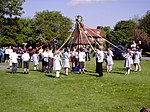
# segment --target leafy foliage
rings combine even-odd
[[[149,34],[150,37],[150,11],[148,11],[146,15],[139,21],[140,25],[141,28],[144,29],[145,32]]]
[[[47,10],[42,12],[37,12],[34,18],[35,20],[35,27],[36,25],[35,30],[37,38],[38,37],[36,40],[41,44],[46,42],[46,41],[51,39],[55,37],[59,34],[64,33],[62,32],[67,32],[71,27],[72,23],[70,19],[66,17],[63,16],[60,12],[54,11],[51,12]],[[62,43],[61,40],[65,41],[63,40],[66,38],[67,34],[68,33],[61,35],[61,38],[59,38],[59,43],[57,44],[61,44]],[[42,40],[41,42],[41,39],[39,41],[39,38],[44,38]]]
[[[25,3],[25,0],[24,0],[1,0],[0,3],[0,36],[1,40],[0,44],[4,46],[7,45],[12,45],[16,46],[22,42],[23,41],[19,38],[18,37],[18,32],[20,32],[18,26],[19,26],[18,23],[18,19],[17,17],[21,16],[21,15],[23,12],[23,8],[21,7],[24,1]]]
[[[23,12],[23,8],[21,7],[22,5],[25,1],[26,0],[1,0],[0,3],[0,16],[3,17],[7,17],[11,18],[14,17],[21,16],[21,15]]]
[[[121,21],[116,24],[114,28],[115,36],[115,37],[119,44],[121,43],[122,44],[126,46],[128,46],[129,42],[132,42],[130,41],[134,40],[134,30],[136,29],[137,25],[134,21],[130,20],[126,20],[128,21]]]

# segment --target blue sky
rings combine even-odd
[[[64,16],[68,17],[73,20],[77,14],[82,16],[84,21],[83,22],[85,25],[91,28],[95,28],[100,25],[101,26],[111,26],[112,29],[118,21],[124,20],[128,20],[133,18],[136,16],[139,18],[143,17],[150,8],[150,0],[26,0],[24,4],[23,3],[23,8],[25,12],[22,16],[23,17],[33,18],[36,12],[43,11],[43,10],[56,11],[60,11]]]

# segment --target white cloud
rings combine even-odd
[[[114,1],[118,1],[116,0],[70,0],[68,4],[69,5],[71,6],[75,6],[81,4],[86,4],[98,2],[105,2]]]

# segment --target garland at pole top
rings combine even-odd
[[[118,49],[121,50],[121,49],[112,43],[107,40],[105,36],[102,35],[97,33],[90,28],[86,26],[87,28],[93,32],[93,33],[102,38],[107,42]]]

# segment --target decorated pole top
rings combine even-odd
[[[78,14],[75,18],[76,22],[82,22],[83,21],[83,17],[79,15]]]

